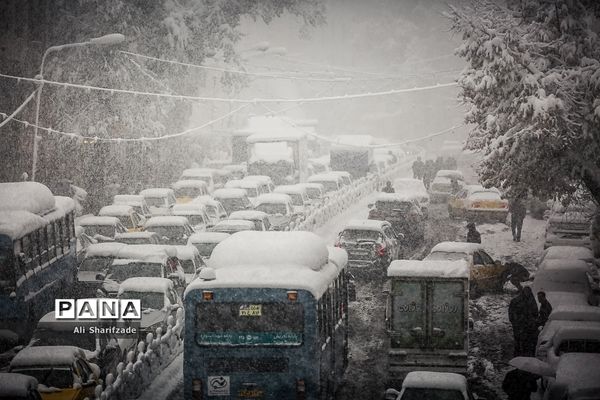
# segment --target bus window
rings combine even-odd
[[[54,232],[54,222],[50,222],[46,227],[46,233],[48,244],[48,250],[49,258],[52,259],[56,257],[57,256],[56,251],[56,240]]]
[[[33,259],[34,258],[33,253],[34,252],[31,241],[31,235],[25,235],[21,240],[21,251],[24,255],[24,267],[26,271],[32,269]]]
[[[38,230],[38,236],[39,244],[38,242],[40,253],[40,264],[43,265],[49,263],[48,246],[46,234],[46,228],[42,228]]]
[[[61,236],[63,247],[63,252],[64,254],[68,254],[69,250],[69,233],[68,222],[67,218],[66,218],[61,221]]]
[[[74,214],[72,213],[68,214],[67,213],[67,218],[69,229],[69,236],[68,234],[69,240],[75,238],[75,233],[74,218]]]
[[[53,225],[54,225],[55,235],[56,252],[57,256],[58,256],[62,255],[63,251],[62,237],[61,230],[62,220],[56,220]]]

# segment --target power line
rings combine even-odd
[[[79,133],[65,132],[50,128],[39,126],[32,124],[27,121],[21,120],[14,118],[12,120],[20,123],[27,127],[36,127],[40,130],[50,133],[58,134],[67,137],[79,139],[89,139],[94,141],[109,142],[136,142],[155,141],[169,139],[183,136],[191,134],[196,131],[207,127],[221,121],[249,106],[249,104],[245,104],[217,118],[196,127],[191,128],[178,133],[155,137],[127,138],[106,138],[95,136],[86,136]],[[0,116],[7,116],[3,113],[0,113]]]
[[[5,120],[0,123],[0,128],[1,128],[10,121],[28,104],[34,97],[39,89],[36,89],[10,116],[8,116],[5,114],[0,114],[3,115],[1,116],[6,118]]]
[[[291,99],[283,98],[261,98],[247,99],[193,96],[179,95],[121,89],[102,87],[62,82],[53,81],[42,79],[20,77],[6,74],[0,74],[1,77],[23,81],[53,85],[64,87],[71,87],[80,89],[102,91],[112,93],[117,93],[168,98],[184,101],[209,101],[250,104],[265,103],[275,103],[318,102],[342,100],[346,100],[394,95],[404,93],[424,91],[443,88],[457,86],[457,82],[452,82],[427,86],[401,89],[394,89],[386,91],[349,94],[345,95],[304,98]]]

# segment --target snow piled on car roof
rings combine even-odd
[[[543,257],[544,260],[557,259],[583,259],[585,260],[594,258],[592,250],[588,248],[579,246],[552,246],[545,250]]]
[[[189,222],[186,217],[180,216],[155,216],[157,217],[152,217],[145,222],[145,228],[151,227],[164,226],[183,226],[188,224]]]
[[[173,282],[166,278],[154,277],[134,277],[127,279],[120,284],[118,294],[120,295],[124,292],[150,292],[165,293],[169,291],[169,289],[173,287]]]
[[[269,217],[265,212],[256,210],[240,210],[232,212],[227,219],[248,220],[262,220]]]
[[[80,348],[72,346],[36,346],[34,347],[26,347],[19,352],[13,359],[11,362],[11,369],[16,369],[20,367],[43,366],[41,367],[64,366],[70,366],[78,357],[86,359],[84,351]]]
[[[408,373],[402,384],[402,388],[424,388],[453,390],[466,391],[467,386],[467,382],[465,377],[459,374],[439,372],[423,371],[413,371]]]
[[[468,278],[470,273],[468,264],[463,260],[452,261],[408,260],[393,260],[387,270],[387,277],[432,277],[455,278]]]
[[[170,194],[174,193],[172,189],[168,188],[151,188],[147,189],[141,190],[139,194],[144,197],[166,197]]]
[[[483,246],[481,244],[464,242],[455,242],[447,241],[445,242],[441,242],[436,245],[431,249],[430,254],[436,252],[458,253],[462,253],[471,254],[476,251],[483,250]]]
[[[99,212],[99,216],[128,216],[134,211],[130,205],[120,204],[115,204],[102,207]]]

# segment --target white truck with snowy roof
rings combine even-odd
[[[469,266],[465,261],[434,261],[396,260],[391,263],[387,271],[388,281],[386,285],[387,299],[385,313],[386,330],[389,336],[388,361],[388,373],[390,382],[400,382],[411,371],[451,372],[463,374],[467,372],[468,335]]]

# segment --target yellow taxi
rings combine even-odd
[[[441,242],[434,246],[424,260],[454,261],[461,260],[466,260],[469,266],[470,272],[470,288],[472,292],[502,290],[507,277],[507,268],[499,260],[495,260],[486,252],[481,244],[462,242]]]
[[[144,216],[138,214],[132,206],[123,204],[113,204],[101,208],[99,212],[99,216],[109,216],[118,218],[122,224],[126,227],[128,232],[139,232],[143,231],[143,226],[146,220]]]
[[[82,400],[86,398],[93,398],[96,386],[100,383],[100,371],[98,366],[87,361],[83,350],[73,346],[41,346],[37,347],[26,347],[17,354],[10,363],[10,372],[31,376],[37,379],[39,392],[43,400]]]
[[[469,220],[506,222],[508,213],[508,200],[502,198],[500,192],[494,188],[487,189],[480,185],[468,185],[449,200],[448,207],[448,213],[451,218],[461,218]]]

